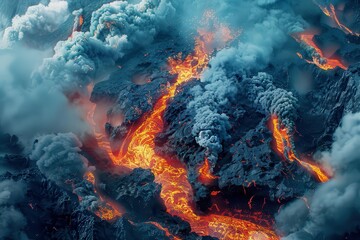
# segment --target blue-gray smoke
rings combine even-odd
[[[281,233],[285,235],[284,239],[292,240],[309,239],[328,239],[331,237],[340,237],[345,233],[353,231],[360,226],[360,205],[358,200],[360,196],[360,160],[358,152],[360,145],[360,113],[347,115],[343,118],[341,126],[337,129],[334,135],[334,141],[330,150],[322,153],[322,160],[330,165],[334,172],[334,177],[327,182],[320,185],[315,191],[308,194],[309,209],[301,199],[291,203],[281,210],[276,219],[278,228]]]

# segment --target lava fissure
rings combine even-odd
[[[317,180],[321,182],[325,182],[329,180],[329,178],[323,169],[314,163],[309,162],[299,159],[295,154],[291,138],[288,133],[289,130],[285,127],[281,126],[281,122],[277,116],[272,116],[271,119],[272,129],[273,133],[273,137],[275,141],[276,147],[276,151],[286,160],[291,162],[295,161],[315,176]]]

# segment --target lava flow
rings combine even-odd
[[[335,7],[333,4],[331,4],[328,6],[323,6],[319,4],[318,5],[325,15],[329,17],[333,20],[333,22],[337,24],[337,26],[347,34],[348,34],[360,37],[360,33],[357,33],[353,31],[345,25],[344,24],[340,22],[339,18],[337,15]]]
[[[277,116],[272,116],[271,119],[273,135],[274,140],[275,140],[277,152],[283,157],[288,160],[292,162],[295,161],[297,162],[306,169],[310,172],[321,182],[325,182],[329,180],[329,178],[325,173],[320,167],[313,163],[307,162],[302,160],[297,157],[293,149],[293,145],[292,144],[291,139],[288,133],[288,129],[286,127],[282,127],[279,120]]]
[[[205,185],[209,185],[213,183],[218,177],[213,175],[211,172],[211,167],[208,158],[205,158],[205,160],[202,166],[201,165],[198,171],[199,175],[198,179],[199,181],[200,182]]]
[[[347,71],[347,67],[339,60],[338,59],[326,58],[323,52],[316,44],[313,39],[314,39],[314,34],[305,32],[297,34],[296,34],[295,38],[298,42],[306,45],[306,46],[311,48],[312,54],[311,52],[312,61],[308,60],[305,60],[309,63],[314,64],[320,68],[324,70],[331,70],[337,68],[335,67],[339,67]],[[301,57],[302,59],[301,55],[297,54]]]
[[[91,172],[86,172],[85,176],[84,174],[84,179],[88,181],[94,186],[94,190],[96,194],[98,194],[101,201],[100,204],[94,212],[97,216],[104,220],[109,221],[115,220],[124,214],[118,209],[118,207],[113,204],[109,201],[105,200],[96,190],[96,180],[94,174]]]
[[[169,59],[170,74],[177,74],[176,82],[168,88],[168,92],[157,101],[151,113],[141,119],[141,123],[137,126],[130,129],[120,149],[119,156],[115,157],[109,151],[112,161],[116,164],[130,169],[139,168],[150,169],[155,176],[155,181],[163,186],[160,193],[169,214],[178,216],[189,223],[193,231],[202,236],[208,235],[222,239],[278,239],[277,235],[272,230],[248,221],[239,219],[232,217],[213,214],[207,215],[200,215],[195,212],[192,201],[193,197],[193,191],[187,177],[187,172],[185,168],[175,161],[171,161],[156,154],[154,140],[157,134],[163,130],[164,124],[163,114],[167,106],[167,102],[174,97],[178,86],[183,83],[199,77],[204,68],[207,66],[209,59],[208,43],[214,39],[214,34],[210,33],[204,34],[202,31],[202,36],[197,39],[194,53],[187,56],[184,60],[172,58]]]
[[[70,102],[74,105],[79,107],[82,111],[84,120],[86,120],[93,129],[93,133],[96,138],[98,146],[99,147],[104,150],[110,155],[111,149],[108,141],[104,140],[105,136],[97,127],[97,125],[94,120],[94,117],[96,105],[88,100],[88,94],[92,93],[93,84],[88,84],[86,93],[76,93],[72,95],[67,96]],[[97,191],[96,180],[94,173],[88,170],[83,177],[84,180],[93,185],[93,191],[94,197],[98,198],[98,206],[91,210],[99,217],[104,220],[111,221],[116,219],[123,215],[122,210],[118,206],[107,199],[99,192]],[[73,192],[78,195],[79,202],[83,201],[82,195]]]

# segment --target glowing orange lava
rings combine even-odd
[[[118,207],[113,204],[109,201],[104,201],[103,197],[96,191],[96,181],[95,177],[93,173],[89,171],[85,173],[84,178],[86,180],[91,183],[94,187],[94,192],[99,195],[100,202],[98,207],[97,208],[94,212],[97,216],[104,220],[111,221],[116,219],[122,216],[122,214]],[[79,197],[79,201],[82,201],[81,197]]]
[[[326,58],[323,52],[315,43],[313,39],[315,34],[304,32],[296,35],[295,38],[298,42],[302,43],[312,48],[312,49],[317,53],[312,55],[313,61],[307,60],[305,60],[309,63],[314,64],[320,68],[324,70],[331,70],[337,68],[335,67],[339,67],[345,70],[347,70],[347,68],[340,60],[336,59]],[[298,53],[298,57],[302,58],[302,56],[300,57]]]
[[[96,105],[89,101],[89,95],[92,91],[93,87],[93,84],[88,84],[86,92],[79,93],[75,93],[67,96],[69,101],[75,106],[79,107],[82,112],[84,120],[88,122],[93,131],[94,136],[96,137],[98,146],[103,149],[109,154],[111,153],[111,149],[108,141],[104,141],[105,135],[96,127],[97,125],[94,120],[94,116]],[[96,186],[96,178],[93,172],[88,171],[84,174],[83,179],[94,185],[94,193],[98,199],[98,206],[94,209],[88,209],[93,211],[97,216],[104,220],[110,221],[119,218],[123,214],[121,209],[115,204],[108,200],[97,191]],[[82,196],[78,195],[79,202],[83,201]]]
[[[78,24],[79,28],[81,28],[84,22],[84,19],[82,15],[80,15],[79,18],[79,23]]]
[[[338,16],[337,15],[335,7],[332,3],[328,6],[323,6],[319,4],[318,5],[325,15],[331,18],[336,25],[343,31],[347,34],[348,34],[360,37],[360,33],[357,33],[353,31],[342,23],[340,21]]]
[[[72,38],[74,33],[74,32],[78,32],[81,31],[82,26],[84,22],[84,18],[83,15],[79,15],[81,16],[78,16],[75,20],[73,28],[71,33],[69,37],[70,38]]]
[[[285,159],[292,162],[295,161],[297,162],[306,169],[310,172],[316,177],[319,182],[325,182],[329,180],[329,178],[321,168],[314,163],[304,161],[298,158],[294,152],[292,144],[291,139],[288,133],[288,129],[286,127],[282,127],[279,120],[277,116],[272,116],[271,119],[273,135],[276,145],[276,149],[279,154]]]
[[[103,206],[100,206],[96,212],[95,210],[95,214],[102,219],[108,221],[112,221],[122,216],[122,214],[115,208],[111,206],[107,205]]]
[[[192,230],[201,236],[208,235],[222,239],[278,239],[277,235],[270,229],[256,224],[249,221],[239,219],[232,217],[213,214],[207,215],[200,215],[194,210],[193,201],[193,191],[187,177],[187,170],[177,162],[166,159],[156,154],[154,140],[157,134],[163,130],[164,124],[163,115],[169,100],[175,96],[179,85],[195,78],[199,78],[200,74],[207,65],[209,60],[209,44],[214,38],[214,34],[201,32],[201,37],[197,38],[194,53],[188,56],[183,60],[179,58],[173,58],[169,59],[169,63],[170,73],[178,75],[175,83],[167,88],[168,92],[157,101],[151,113],[141,119],[140,124],[130,129],[120,149],[119,156],[115,157],[110,157],[115,164],[131,169],[138,168],[150,169],[155,176],[155,181],[162,185],[161,196],[169,214],[178,216],[184,220],[190,223]]]
[[[200,182],[205,185],[209,185],[213,183],[218,177],[213,175],[211,172],[211,167],[208,158],[205,158],[205,160],[203,164],[199,169],[198,171],[199,175],[198,179],[199,181]]]
[[[147,222],[155,226],[159,229],[165,232],[166,236],[171,237],[171,239],[176,240],[181,240],[181,239],[177,237],[172,235],[169,231],[169,230],[160,225],[159,223],[155,222]]]

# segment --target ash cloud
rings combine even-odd
[[[82,145],[79,139],[73,133],[60,133],[56,135],[46,135],[38,138],[30,157],[31,159],[36,161],[37,165],[42,173],[49,179],[53,181],[60,186],[65,186],[67,181],[71,181],[76,182],[81,181],[87,169],[87,159],[80,154]]]
[[[66,92],[74,91],[74,89],[83,89],[91,82],[98,81],[103,79],[116,69],[117,61],[119,61],[138,47],[143,47],[152,43],[154,37],[159,31],[159,26],[166,22],[168,11],[164,10],[168,5],[164,4],[165,1],[158,2],[156,6],[154,1],[144,0],[139,3],[134,5],[124,1],[117,1],[104,5],[93,13],[89,32],[77,32],[72,35],[74,36],[66,41],[61,41],[56,45],[54,57],[46,59],[35,74],[37,82],[42,83],[50,80]],[[162,12],[165,12],[163,17]]]
[[[34,84],[30,76],[34,68],[41,64],[42,60],[49,53],[40,51],[20,48],[16,50],[1,51],[0,61],[1,63],[1,73],[2,83],[0,87],[0,129],[16,135],[20,137],[22,142],[27,145],[31,142],[34,136],[38,134],[45,134],[53,132],[65,132],[70,131],[78,134],[86,130],[86,125],[82,119],[79,111],[71,107],[65,95],[61,92],[53,88],[51,81],[40,85]]]
[[[360,194],[360,168],[358,150],[360,146],[360,113],[346,115],[342,121],[341,125],[336,131],[334,135],[334,141],[330,150],[322,153],[322,159],[328,163],[334,170],[334,177],[308,194],[309,210],[301,200],[295,201],[284,208],[276,217],[277,226],[279,231],[285,235],[284,239],[315,239],[335,237],[339,237],[346,233],[355,231],[360,225],[360,206],[358,201]],[[295,214],[300,217],[293,218]]]
[[[210,75],[206,78],[206,84],[204,87],[197,85],[190,90],[194,98],[188,105],[188,109],[193,109],[196,113],[194,120],[194,124],[192,129],[192,133],[198,144],[208,150],[210,159],[212,162],[216,162],[218,155],[222,150],[222,142],[230,137],[227,131],[230,129],[229,118],[226,114],[222,113],[221,108],[225,105],[234,100],[234,97],[237,92],[237,86],[234,78],[228,78],[224,72],[217,72],[218,74]]]
[[[94,167],[88,167],[88,161],[81,153],[82,142],[72,133],[57,133],[59,134],[45,135],[38,138],[34,145],[30,158],[35,161],[41,173],[48,179],[52,181],[62,188],[73,192],[81,199],[80,206],[85,210],[90,210],[94,211],[98,209],[102,203],[92,184],[86,180],[84,180],[84,176],[87,171],[93,171]]]

